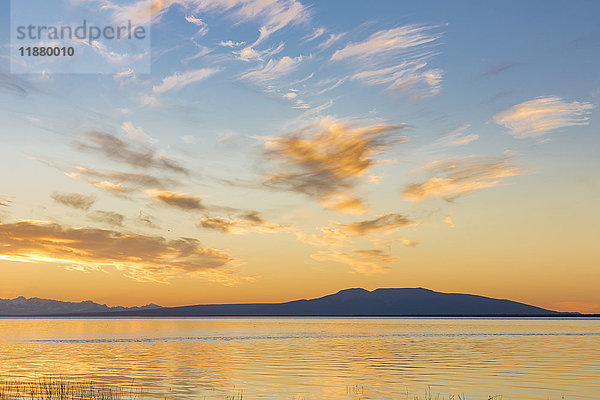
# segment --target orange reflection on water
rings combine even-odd
[[[58,375],[69,378],[90,379],[112,385],[134,385],[142,387],[147,395],[156,397],[221,399],[241,393],[248,399],[360,399],[402,399],[408,394],[422,394],[430,385],[432,393],[465,395],[469,398],[485,398],[489,395],[500,394],[506,399],[532,400],[536,399],[597,399],[600,392],[600,320],[516,319],[431,319],[263,318],[235,318],[195,319],[0,319],[0,375],[31,379],[37,376]]]

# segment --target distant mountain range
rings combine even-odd
[[[25,315],[29,316],[34,315],[74,314],[87,313],[99,313],[129,311],[136,311],[160,308],[161,306],[151,304],[139,307],[110,307],[104,304],[99,304],[91,301],[75,302],[69,302],[36,298],[26,298],[21,296],[13,299],[0,299],[0,315]]]
[[[0,300],[0,315],[29,315],[112,316],[170,317],[216,316],[502,316],[541,316],[564,315],[558,312],[513,301],[468,294],[443,293],[421,288],[382,288],[371,291],[359,288],[340,290],[334,294],[308,300],[299,300],[281,303],[220,304],[214,305],[196,305],[176,307],[162,307],[152,304],[141,307],[110,307],[89,301],[77,303],[63,302],[52,300],[18,298],[11,300]]]

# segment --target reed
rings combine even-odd
[[[106,385],[96,383],[92,380],[86,381],[80,381],[62,378],[52,377],[41,377],[30,381],[22,381],[6,379],[0,381],[0,400],[142,400],[142,390],[134,387],[127,388]]]
[[[30,381],[9,380],[9,379],[0,380],[0,400],[145,400],[141,389],[134,386],[119,387],[102,384],[89,380],[77,380],[53,377],[41,377]],[[422,396],[414,396],[407,393],[398,400],[466,400],[464,395],[455,395],[445,396],[432,393],[429,387]],[[368,398],[362,385],[346,386],[346,395],[354,400],[363,400]],[[243,390],[238,390],[234,395],[224,395],[223,400],[244,400]],[[481,400],[501,400],[501,396],[491,396]],[[157,399],[156,395],[149,395],[146,399]]]

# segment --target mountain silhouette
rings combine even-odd
[[[0,299],[0,315],[43,315],[66,314],[93,313],[101,313],[115,311],[135,311],[156,308],[160,308],[160,306],[154,304],[138,307],[110,307],[104,304],[99,304],[91,301],[71,302],[37,298],[38,297],[28,298],[22,296],[12,299]]]
[[[565,315],[557,312],[518,302],[469,294],[443,293],[423,288],[382,288],[371,291],[360,288],[344,289],[334,294],[308,300],[304,299],[281,303],[218,304],[169,307],[148,306],[144,309],[103,309],[103,311],[75,311],[59,312],[64,315],[95,316],[189,317],[198,316],[542,316]],[[45,312],[37,314],[60,314],[55,312]],[[0,308],[0,314],[8,314]]]

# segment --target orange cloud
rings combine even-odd
[[[138,280],[151,280],[165,282],[169,277],[179,273],[186,273],[229,282],[235,277],[227,265],[233,262],[234,258],[220,250],[201,247],[198,240],[191,238],[182,238],[174,240],[168,240],[160,236],[152,236],[124,233],[112,230],[89,228],[68,228],[52,222],[28,221],[22,221],[11,224],[0,224],[0,258],[16,261],[29,262],[46,262],[59,264],[80,270],[100,270],[110,266],[123,271],[128,277]]]
[[[402,238],[399,238],[395,240],[399,241],[398,242],[408,247],[416,247],[419,243],[419,241],[418,240]]]
[[[173,207],[179,208],[185,210],[203,210],[207,208],[202,203],[203,198],[201,197],[188,195],[184,193],[180,193],[171,191],[161,190],[147,190],[146,193],[157,200],[166,204]]]
[[[236,219],[217,217],[205,217],[201,219],[200,226],[203,228],[216,230],[224,233],[241,234],[250,232],[267,233],[272,233],[284,231],[289,229],[289,226],[272,223],[263,219],[258,212],[250,212],[240,216],[240,219]]]
[[[444,218],[443,220],[444,222],[445,223],[452,228],[456,227],[454,222],[451,214],[449,212]]]
[[[344,225],[340,225],[340,229],[349,234],[363,236],[375,232],[391,232],[396,230],[400,227],[415,225],[416,222],[401,214],[395,213],[388,213],[374,219],[362,221]]]
[[[533,137],[537,137],[557,129],[577,125],[589,125],[589,119],[588,114],[594,107],[591,103],[574,101],[569,103],[556,96],[541,97],[516,105],[509,109],[498,113],[494,117],[495,122],[506,127],[510,130],[510,134],[518,138]]]
[[[418,224],[416,222],[401,214],[395,213],[388,213],[372,219],[360,221],[349,224],[342,224],[336,223],[329,226],[320,228],[320,234],[316,234],[308,235],[302,232],[297,232],[296,235],[298,240],[304,243],[319,247],[338,247],[343,245],[354,237],[359,236],[367,236],[380,233],[388,234],[394,232],[399,228]],[[372,236],[370,239],[373,243],[384,243]],[[378,245],[378,247],[389,247],[389,245]]]
[[[428,164],[423,169],[429,172],[434,176],[422,182],[408,185],[403,192],[402,196],[405,201],[417,202],[432,197],[440,197],[449,201],[462,195],[487,188],[497,186],[504,178],[521,175],[525,172],[519,168],[510,161],[508,157],[497,158],[491,157],[470,157],[460,158],[452,157]]]
[[[366,211],[366,203],[350,193],[377,162],[374,158],[396,143],[403,142],[406,138],[392,135],[395,131],[405,128],[397,125],[353,126],[328,117],[322,119],[315,124],[285,136],[268,138],[265,143],[265,158],[272,160],[278,160],[277,173],[269,175],[265,184],[271,187],[288,190],[304,194],[317,199],[323,207],[346,213],[362,213]]]

